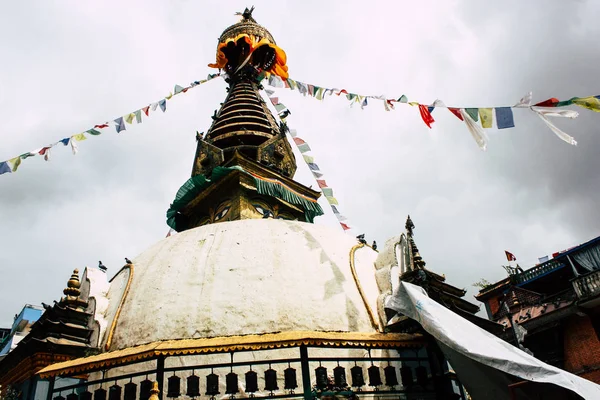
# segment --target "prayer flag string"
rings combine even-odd
[[[405,94],[397,98],[389,98],[383,95],[363,95],[352,93],[345,89],[319,87],[319,86],[302,82],[289,78],[285,80],[276,75],[272,74],[268,76],[268,84],[273,87],[280,88],[286,88],[297,91],[305,96],[310,96],[322,101],[328,96],[334,95],[338,97],[344,95],[349,102],[351,107],[357,102],[363,110],[369,104],[369,99],[380,100],[387,112],[393,110],[398,103],[417,107],[421,118],[430,129],[435,120],[432,114],[436,108],[446,108],[461,121],[465,123],[480,149],[486,150],[488,139],[483,129],[493,128],[494,120],[498,129],[515,128],[513,109],[518,108],[528,109],[540,117],[545,124],[562,140],[572,145],[578,144],[574,138],[557,128],[547,117],[557,117],[576,118],[579,114],[571,109],[564,112],[556,108],[575,105],[600,113],[600,96],[576,97],[563,101],[553,98],[532,105],[532,92],[528,93],[513,106],[483,107],[461,107],[447,106],[440,100],[435,100],[432,105],[409,101]]]
[[[315,160],[313,156],[307,153],[312,151],[308,143],[303,138],[299,137],[295,129],[289,129],[287,123],[287,118],[291,113],[287,107],[279,101],[279,99],[272,90],[266,90],[267,97],[275,108],[280,118],[284,125],[288,130],[293,142],[301,153],[303,158],[315,180],[323,195],[329,204],[340,225],[345,232],[352,229],[348,223],[346,217],[338,211],[339,204],[338,200],[334,197],[333,189],[329,187],[324,178],[324,174]],[[318,89],[316,90],[307,86],[306,90],[310,92],[317,93]]]
[[[210,74],[206,79],[192,82],[186,87],[175,85],[174,90],[163,98],[157,101],[139,109],[109,121],[95,125],[91,128],[79,133],[70,136],[38,149],[24,153],[19,156],[0,162],[0,175],[7,173],[16,173],[22,161],[30,157],[39,155],[43,157],[45,161],[49,161],[50,157],[51,149],[61,143],[65,146],[70,145],[74,155],[78,153],[79,149],[77,142],[88,139],[88,135],[97,136],[101,134],[103,129],[114,126],[117,133],[127,130],[126,124],[142,124],[142,111],[148,118],[150,115],[150,111],[155,112],[159,107],[163,113],[166,111],[167,101],[171,99],[174,95],[185,93],[190,89],[207,82],[215,78],[220,76],[220,74]]]

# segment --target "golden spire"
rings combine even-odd
[[[67,283],[67,288],[64,289],[63,292],[67,297],[67,298],[72,297],[76,298],[79,297],[80,293],[80,288],[81,284],[78,275],[79,271],[78,269],[74,269],[72,274],[70,278]]]
[[[158,394],[160,393],[158,386],[158,382],[154,380],[152,388],[150,391],[150,395],[148,400],[159,400]]]

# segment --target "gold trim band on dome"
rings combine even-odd
[[[296,347],[303,345],[313,346],[369,348],[394,347],[420,347],[427,343],[421,334],[390,333],[339,332],[293,331],[288,332],[194,339],[188,339],[160,341],[138,346],[54,364],[42,369],[38,374],[43,378],[61,375],[68,375],[115,367],[121,365],[151,360],[159,356],[188,355],[207,353],[219,353],[249,350],[266,350],[279,348]]]
[[[362,299],[371,323],[372,327],[378,331],[381,331],[380,327],[368,302],[365,294],[358,278],[355,267],[355,251],[363,247],[371,247],[362,243],[359,243],[351,248],[349,256],[350,260],[350,267],[354,281]]]
[[[115,276],[115,277],[122,271],[126,268],[129,268],[130,273],[129,275],[127,284],[122,297],[110,327],[108,334],[107,340],[105,346],[105,350],[108,350],[110,347],[116,326],[122,307],[127,296],[133,279],[134,271],[134,264],[126,264]]]

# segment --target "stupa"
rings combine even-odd
[[[39,398],[42,389],[48,400],[140,400],[172,398],[313,398],[322,396],[428,398],[453,398],[460,387],[432,340],[417,329],[396,330],[398,316],[385,311],[385,301],[399,283],[401,276],[421,267],[411,232],[391,239],[380,252],[341,231],[311,222],[323,212],[317,202],[320,193],[293,180],[297,165],[286,135],[286,123],[277,121],[260,94],[262,79],[272,73],[287,79],[286,56],[271,34],[254,20],[251,9],[241,13],[241,21],[227,28],[219,38],[215,67],[226,75],[227,95],[205,135],[199,134],[191,176],[180,188],[167,213],[167,224],[178,233],[159,241],[121,268],[107,285],[97,281],[97,270],[87,270],[83,276],[77,304],[83,307],[81,315],[88,317],[85,334],[86,354],[35,371],[38,386],[24,395],[27,399]],[[452,289],[451,295],[441,296],[465,308],[461,292],[436,278],[435,292]]]

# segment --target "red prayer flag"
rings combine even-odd
[[[279,100],[278,97],[272,97],[274,98],[270,98],[271,103],[274,105],[275,105],[279,104]]]
[[[392,99],[388,99],[387,101],[386,99],[387,104],[393,109],[394,109],[394,104],[392,103],[396,101]]]
[[[555,107],[559,100],[555,98],[550,98],[550,99],[543,101],[539,103],[535,104],[535,106],[544,107]]]
[[[428,109],[428,106],[420,104],[419,103],[419,108],[420,114],[425,124],[430,128],[431,128],[431,124],[435,121]]]
[[[38,154],[43,155],[45,155],[48,150],[49,149],[52,147],[43,147],[38,153]]]
[[[517,260],[515,256],[511,253],[505,250],[505,252],[507,259],[510,263],[510,261],[515,261]]]
[[[352,229],[349,226],[342,222],[340,222],[340,224],[342,227],[344,231]]]
[[[325,180],[318,180],[317,178],[316,182],[318,183],[319,188],[326,188],[328,187]]]
[[[340,94],[345,93],[343,94],[348,94],[348,92],[344,89],[343,89],[337,93],[335,94],[339,96]]]
[[[298,137],[294,137],[293,139],[296,145],[300,145],[305,144],[307,143],[302,139]]]
[[[94,128],[98,128],[100,129],[109,127],[109,125],[107,124],[102,124],[98,125],[95,125]]]
[[[461,114],[460,115],[460,110],[458,108],[454,108],[448,107],[448,110],[452,113],[458,118],[462,121],[464,121],[464,120]]]
[[[146,116],[150,116],[149,115],[150,106],[147,106],[143,108],[142,109]]]

